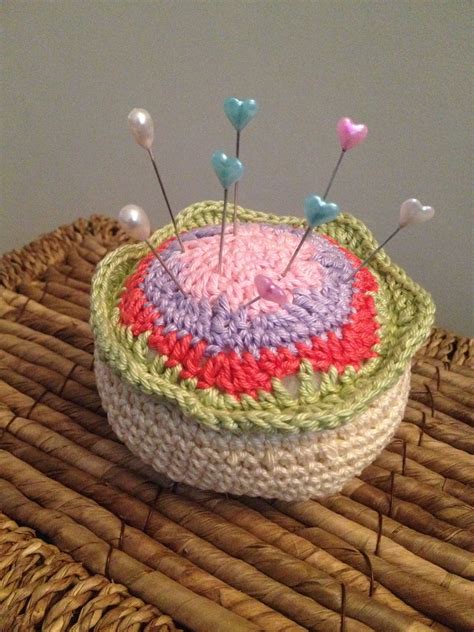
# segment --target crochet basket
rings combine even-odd
[[[203,323],[202,304],[178,292],[162,278],[163,294],[149,289],[162,271],[144,244],[125,245],[112,252],[100,263],[94,278],[91,297],[91,322],[96,344],[95,368],[99,392],[111,426],[133,453],[171,479],[199,488],[235,494],[292,500],[330,495],[340,490],[346,481],[360,473],[390,441],[403,415],[409,392],[411,358],[429,335],[434,315],[434,304],[427,293],[381,252],[348,283],[337,283],[377,246],[368,229],[356,218],[344,213],[337,220],[318,228],[312,236],[329,286],[312,296],[295,293],[294,305],[280,308],[282,312],[251,321],[240,311],[233,311],[221,296],[215,313],[205,304],[211,327]],[[176,218],[184,243],[218,231],[222,215],[222,202],[203,202],[187,208]],[[297,239],[302,232],[303,220],[240,209],[240,223],[258,225],[259,230],[278,230],[281,239]],[[172,267],[178,253],[171,225],[156,231],[150,241]],[[272,336],[254,332],[253,321],[272,329]],[[301,331],[310,322],[312,331]],[[228,334],[225,345],[217,345]],[[179,278],[179,266],[173,270]]]

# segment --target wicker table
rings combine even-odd
[[[0,262],[0,511],[0,631],[193,630],[201,632],[255,630],[286,632],[301,630],[359,631],[474,630],[474,497],[473,436],[474,366],[472,341],[436,328],[413,366],[411,395],[404,420],[394,439],[380,457],[339,494],[326,500],[289,503],[227,497],[172,484],[133,457],[108,428],[95,387],[92,360],[93,343],[88,323],[88,290],[94,267],[106,251],[125,239],[113,221],[98,216],[61,228],[17,252],[7,253]]]

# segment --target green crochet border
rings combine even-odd
[[[349,421],[355,415],[364,411],[376,397],[393,385],[402,374],[416,351],[424,342],[432,327],[435,308],[430,295],[412,280],[381,251],[371,262],[371,269],[379,282],[379,291],[374,295],[382,339],[377,347],[378,357],[369,361],[356,373],[351,366],[340,376],[335,367],[316,379],[311,364],[303,360],[298,375],[300,385],[297,398],[291,395],[280,380],[274,378],[272,393],[262,392],[257,400],[245,395],[239,400],[214,388],[196,389],[196,379],[179,380],[181,367],[165,368],[166,356],[160,356],[150,350],[147,343],[150,332],[134,337],[130,329],[120,323],[118,304],[124,281],[134,270],[148,250],[143,243],[121,247],[107,255],[99,265],[93,280],[91,298],[91,324],[98,354],[123,380],[143,392],[179,406],[183,413],[207,428],[244,432],[253,430],[284,433],[334,428]],[[335,221],[320,227],[316,231],[329,235],[360,257],[365,258],[377,245],[368,229],[360,221],[348,214],[343,214]],[[222,202],[209,201],[192,205],[177,216],[179,230],[187,230],[221,222]],[[295,217],[285,217],[239,208],[239,221],[276,223],[302,227],[305,221]],[[172,226],[168,225],[154,233],[151,240],[156,247],[174,234]]]

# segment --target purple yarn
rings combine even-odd
[[[146,305],[154,307],[160,315],[154,325],[164,325],[164,333],[177,332],[177,339],[192,334],[192,345],[204,340],[208,345],[205,355],[213,356],[221,352],[233,350],[239,355],[246,350],[259,359],[261,346],[277,351],[278,347],[286,347],[296,353],[296,344],[310,345],[310,337],[315,336],[326,338],[329,331],[341,336],[341,328],[349,319],[352,312],[351,305],[354,292],[352,282],[343,282],[354,268],[342,251],[322,235],[314,234],[309,237],[317,247],[314,258],[325,270],[325,279],[321,290],[309,289],[294,292],[293,303],[284,306],[276,312],[249,317],[246,309],[231,310],[226,293],[221,294],[212,306],[207,298],[200,299],[182,294],[157,261],[153,260],[141,286],[148,300]],[[179,280],[182,267],[177,257],[169,259],[170,255],[178,250],[178,245],[174,240],[160,253]],[[220,227],[216,225],[195,229],[183,235],[183,242],[220,233]],[[269,225],[275,233],[291,232],[299,236],[304,232],[297,228]]]

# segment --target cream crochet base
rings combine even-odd
[[[156,470],[177,482],[183,482],[197,488],[242,495],[257,496],[291,501],[331,495],[338,492],[347,481],[361,472],[389,442],[402,418],[408,397],[410,378],[410,367],[393,387],[375,399],[369,408],[346,424],[336,429],[290,435],[254,433],[236,435],[226,431],[205,430],[192,419],[185,418],[178,408],[144,394],[124,383],[102,362],[96,357],[95,368],[99,392],[111,426],[117,435],[131,451]]]

